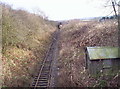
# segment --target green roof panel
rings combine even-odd
[[[90,60],[104,59],[120,58],[120,53],[119,55],[120,49],[119,47],[87,47],[87,49]]]

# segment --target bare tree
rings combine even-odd
[[[40,8],[36,8],[33,10],[36,15],[39,15],[44,19],[48,20],[48,16],[46,15],[44,11],[43,12]]]

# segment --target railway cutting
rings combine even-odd
[[[57,69],[56,65],[58,52],[58,42],[60,31],[59,29],[55,31],[53,35],[52,41],[49,48],[45,58],[40,68],[38,75],[36,75],[33,82],[32,83],[32,87],[34,87],[34,89],[36,89],[38,87],[42,88],[55,87],[56,86],[55,81],[56,83],[56,78],[55,78],[57,74]]]

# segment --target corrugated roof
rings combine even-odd
[[[120,53],[120,48],[118,47],[87,47],[87,49],[90,60],[104,59],[118,58],[120,58],[120,54],[119,51]]]

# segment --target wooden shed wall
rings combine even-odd
[[[94,75],[102,73],[103,74],[115,73],[119,71],[120,71],[120,59],[108,59],[104,60],[100,59],[102,60],[98,60],[90,61],[88,58],[87,62],[87,66],[88,66],[89,73]]]

